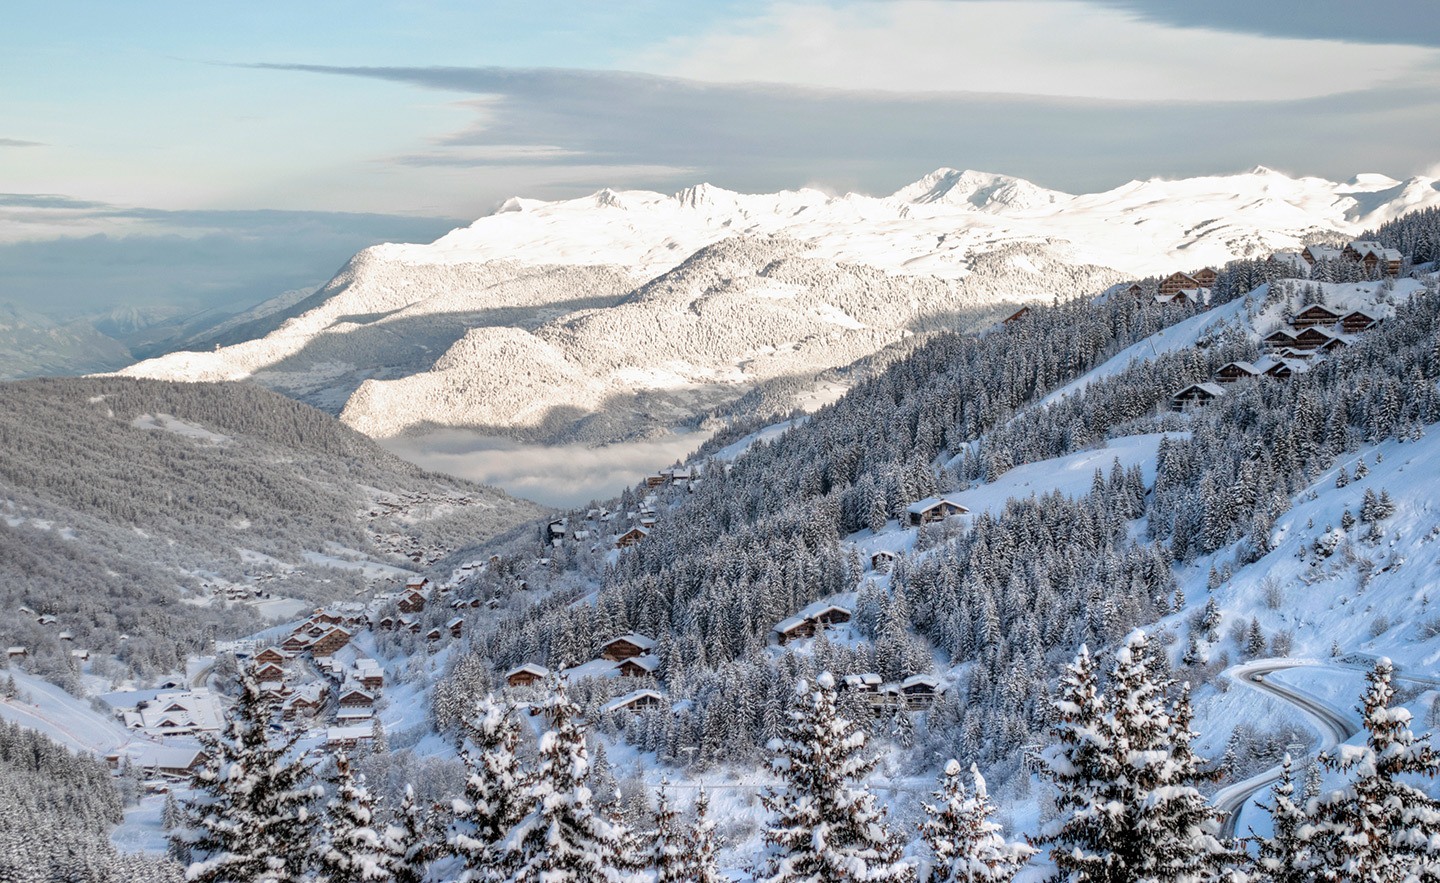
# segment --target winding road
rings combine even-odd
[[[1348,714],[1299,689],[1266,679],[1269,674],[1287,669],[1304,667],[1323,668],[1321,662],[1273,658],[1253,661],[1235,667],[1225,672],[1228,676],[1251,688],[1271,695],[1298,708],[1315,724],[1321,736],[1322,749],[1331,748],[1350,739],[1359,729],[1357,722]],[[1235,836],[1241,811],[1262,790],[1274,783],[1282,774],[1282,767],[1278,765],[1217,791],[1211,801],[1224,815],[1221,834],[1228,837]]]

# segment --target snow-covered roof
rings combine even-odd
[[[910,504],[907,508],[907,514],[922,514],[939,506],[947,504],[958,509],[962,514],[969,511],[964,506],[946,497],[940,496],[934,496]]]
[[[899,685],[902,691],[914,687],[928,687],[933,690],[938,690],[941,682],[938,677],[928,674],[918,674],[905,678]]]
[[[1261,373],[1263,369],[1259,368],[1256,364],[1246,361],[1235,361],[1222,366],[1219,370],[1223,371],[1226,368],[1234,367],[1246,373],[1254,375]]]
[[[160,745],[152,743],[138,742],[128,749],[128,753],[133,763],[142,769],[156,769],[179,770],[191,768],[204,755],[199,748]]]
[[[649,654],[630,658],[618,664],[621,666],[635,666],[647,672],[653,672],[657,670],[659,666],[659,658]]]
[[[1222,396],[1226,393],[1223,386],[1210,382],[1201,382],[1186,387],[1176,394],[1176,397],[1182,396],[1193,390],[1199,390],[1207,393],[1213,396]]]
[[[601,707],[601,713],[610,713],[627,707],[646,698],[650,698],[657,702],[664,702],[664,694],[652,689],[640,689],[616,698],[607,703]]]
[[[561,674],[568,684],[586,678],[615,678],[618,674],[618,662],[606,659],[595,659],[582,664],[565,669]]]
[[[546,667],[533,663],[526,663],[509,670],[505,676],[507,679],[516,675],[524,673],[528,673],[540,677],[547,677],[550,673]]]
[[[860,674],[852,674],[844,676],[843,683],[848,687],[854,688],[863,687],[878,687],[882,682],[882,677],[876,673],[862,673]]]
[[[327,743],[331,744],[369,739],[373,734],[373,727],[369,725],[356,725],[352,726],[342,726],[326,728],[325,733]]]
[[[602,645],[602,650],[618,643],[623,642],[629,643],[644,651],[652,650],[657,646],[657,642],[653,638],[635,633],[627,633],[611,639]]]

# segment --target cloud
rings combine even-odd
[[[1292,37],[1328,39],[1367,43],[1440,46],[1440,28],[1436,27],[1436,7],[1433,0],[1367,0],[1362,14],[1353,0],[1308,0],[1302,5],[1244,0],[1093,0],[1099,4],[1127,11],[1146,20],[1182,27],[1196,27],[1235,32]]]
[[[771,191],[813,181],[838,189],[885,194],[941,165],[1002,171],[1073,192],[1108,188],[1138,177],[1207,174],[1264,165],[1343,180],[1362,170],[1408,175],[1433,165],[1440,140],[1440,91],[1421,84],[1309,99],[1259,102],[1147,102],[965,93],[903,95],[762,84],[716,83],[630,72],[485,68],[376,68],[293,65],[287,69],[409,83],[419,87],[481,96],[472,125],[435,139],[436,150],[450,163],[466,163],[465,150],[552,145],[573,156],[565,165],[549,164],[557,172],[585,166],[595,170],[583,187],[672,187],[703,180],[740,190]],[[473,165],[494,166],[492,158],[482,154]]]
[[[881,4],[779,3],[758,16],[699,35],[676,38],[634,57],[630,66],[651,72],[713,82],[757,82],[865,91],[922,92],[969,92],[1146,101],[1271,101],[1303,99],[1365,90],[1436,72],[1440,51],[1429,46],[1375,45],[1338,38],[1304,38],[1227,31],[1192,20],[1185,28],[1123,8],[1066,0],[981,0],[937,3],[930,0],[895,0]]]
[[[443,429],[419,435],[377,440],[390,452],[421,467],[504,488],[507,492],[554,507],[570,508],[613,497],[661,465],[687,457],[708,437],[708,433],[692,433],[604,446],[530,444],[459,429]]]
[[[21,148],[46,146],[42,142],[38,142],[11,138],[0,138],[0,148]]]

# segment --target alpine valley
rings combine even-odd
[[[1401,881],[1440,879],[1440,756],[1428,741],[1440,715],[1440,312],[1440,181],[1361,175],[1344,184],[1257,169],[1242,175],[1134,182],[1100,194],[1068,195],[1002,175],[941,169],[885,198],[804,190],[749,196],[701,185],[673,195],[611,190],[560,203],[518,199],[431,244],[367,248],[311,296],[288,296],[209,339],[108,375],[0,385],[0,689],[0,879],[103,881],[654,883]],[[550,454],[679,436],[695,443],[580,505],[552,509],[399,459],[380,443],[425,462],[426,441],[448,431],[504,438]]]

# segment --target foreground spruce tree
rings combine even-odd
[[[453,818],[447,842],[452,852],[463,859],[465,869],[460,878],[463,883],[496,879],[497,846],[526,809],[523,805],[525,782],[516,754],[519,738],[519,727],[513,716],[513,708],[501,706],[489,695],[477,703],[475,716],[465,725],[469,743],[462,746],[461,754],[469,772],[463,798],[452,803]]]
[[[506,883],[617,883],[644,880],[622,869],[632,865],[634,858],[624,854],[625,832],[622,826],[597,814],[586,780],[590,762],[585,737],[578,720],[579,712],[558,680],[549,681],[550,695],[540,710],[549,717],[550,730],[540,740],[538,768],[524,791],[526,813],[514,824],[498,848],[496,868]]]
[[[703,786],[698,791],[695,803],[695,820],[685,867],[685,879],[691,883],[721,883],[730,879],[720,873],[714,836],[715,823],[709,818],[709,797]]]
[[[1309,841],[1314,831],[1302,806],[1296,802],[1291,758],[1288,752],[1283,759],[1281,776],[1271,788],[1271,802],[1268,808],[1272,822],[1271,836],[1256,838],[1257,850],[1253,865],[1254,876],[1262,883],[1303,883],[1315,879],[1315,865]]]
[[[761,799],[774,818],[764,837],[769,848],[768,867],[761,879],[768,883],[831,883],[835,881],[912,881],[914,868],[901,860],[897,842],[884,825],[884,812],[875,806],[875,796],[859,783],[874,767],[875,761],[864,756],[865,734],[855,723],[837,715],[833,676],[823,673],[812,690],[804,681],[799,682],[784,737],[772,744],[774,770],[785,785]]]
[[[1218,839],[1219,817],[1195,786],[1208,777],[1190,747],[1196,735],[1190,728],[1191,713],[1186,689],[1172,702],[1165,698],[1170,681],[1157,676],[1148,637],[1137,629],[1117,654],[1108,698],[1100,693],[1091,659],[1084,648],[1065,674],[1056,703],[1058,744],[1045,753],[1047,773],[1057,790],[1058,819],[1045,830],[1041,842],[1051,844],[1058,879],[1072,881],[1191,883],[1219,878],[1234,852]]]
[[[1433,778],[1440,770],[1440,758],[1428,743],[1428,737],[1417,739],[1410,728],[1410,713],[1404,708],[1391,708],[1393,667],[1389,659],[1381,658],[1367,677],[1368,686],[1359,708],[1369,737],[1364,747],[1342,746],[1339,755],[1321,755],[1321,762],[1329,769],[1349,773],[1353,778],[1345,788],[1318,797],[1309,808],[1316,827],[1314,842],[1320,879],[1336,881],[1420,881],[1426,883],[1440,882],[1440,804],[1400,777],[1408,775]]]
[[[439,850],[431,836],[431,826],[428,819],[417,804],[413,787],[407,784],[404,797],[392,825],[387,828],[386,839],[392,846],[396,859],[394,867],[394,883],[420,883],[424,880],[427,866]]]
[[[327,807],[324,819],[324,838],[316,845],[314,867],[316,883],[391,883],[399,860],[397,847],[384,830],[377,827],[375,816],[375,800],[362,781],[357,781],[347,756],[342,753],[335,758],[334,795]]]
[[[991,820],[994,809],[989,801],[984,779],[973,764],[970,770],[974,791],[967,791],[962,779],[959,761],[951,760],[946,765],[940,787],[933,795],[935,802],[924,806],[928,818],[920,827],[922,836],[936,859],[926,883],[1009,883],[1036,850],[1026,844],[1006,841],[1000,832],[1000,826]]]
[[[663,782],[657,793],[657,805],[654,815],[653,843],[651,849],[651,866],[655,872],[655,883],[692,883],[687,862],[690,847],[680,825],[678,814],[669,801],[668,782]]]
[[[303,880],[314,826],[309,807],[320,791],[312,783],[312,770],[293,752],[295,737],[271,742],[268,727],[275,706],[263,696],[253,677],[243,679],[241,696],[220,737],[204,737],[206,760],[192,782],[198,796],[187,802],[185,827],[174,832],[192,859],[186,873],[187,880],[203,883],[288,883]]]

